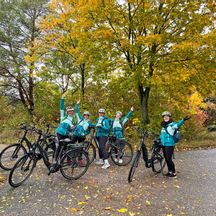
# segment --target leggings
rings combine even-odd
[[[99,147],[99,158],[102,159],[108,159],[108,154],[106,150],[106,144],[108,139],[109,138],[104,136],[102,137],[96,137],[97,141],[98,139]]]
[[[177,172],[175,170],[175,165],[172,159],[174,152],[174,146],[163,146],[163,152],[165,159],[166,162],[168,167],[168,171],[173,173]]]

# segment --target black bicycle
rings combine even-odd
[[[28,132],[34,131],[34,127],[21,124],[20,129],[24,131],[23,135],[20,140],[16,143],[8,146],[1,151],[0,156],[0,167],[5,170],[8,171],[12,169],[17,160],[26,154],[29,150],[31,145],[31,141],[29,140],[27,136]],[[42,147],[48,151],[49,151],[49,155],[53,156],[52,155],[55,150],[55,139],[54,135],[50,134],[49,132],[50,128],[50,124],[46,124],[46,132],[42,134],[41,138],[38,142],[42,145]]]
[[[106,146],[109,158],[110,156],[113,163],[119,166],[124,166],[130,163],[132,159],[133,155],[133,150],[131,144],[129,143],[124,139],[117,139],[113,136],[111,134],[108,138],[108,140]],[[85,150],[88,152],[90,163],[92,163],[96,157],[96,149],[99,149],[99,145],[98,141],[95,136],[95,127],[91,126],[90,129],[91,130],[90,139],[83,142],[84,147],[85,145]]]
[[[59,140],[59,144],[61,147],[57,158],[55,164],[51,163],[48,156],[48,152],[40,145],[40,141],[42,134],[42,130],[33,129],[39,135],[36,142],[30,146],[29,152],[19,159],[11,170],[9,176],[9,184],[13,187],[18,187],[30,177],[39,160],[43,159],[43,161],[48,170],[48,175],[52,173],[56,172],[60,170],[61,174],[67,179],[74,180],[78,179],[85,174],[89,166],[89,162],[88,153],[84,151],[82,146],[77,146],[77,144],[72,144],[70,139]]]
[[[126,141],[128,140],[124,139],[118,139],[114,136],[110,135],[108,138],[108,141],[106,145],[108,154],[113,162],[115,164],[119,166],[124,166],[128,165],[131,161],[133,157],[133,149],[131,144]]]
[[[143,131],[145,132],[141,132],[140,141],[140,143],[136,153],[135,154],[132,163],[129,173],[128,177],[128,181],[129,183],[132,182],[133,177],[137,167],[138,167],[139,162],[141,155],[142,154],[145,165],[148,168],[152,168],[152,170],[154,173],[158,173],[162,172],[162,171],[165,166],[165,161],[159,139],[154,141],[154,142],[151,148],[151,155],[149,159],[148,156],[148,151],[146,146],[144,142],[144,140],[147,135],[147,131]],[[140,133],[140,129],[136,129],[139,133]]]

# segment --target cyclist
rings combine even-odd
[[[123,132],[123,127],[124,125],[128,120],[131,116],[134,110],[134,109],[132,106],[130,110],[128,113],[125,117],[122,117],[122,112],[117,110],[115,118],[112,122],[111,125],[111,131],[112,135],[116,137],[116,145],[121,146],[123,147],[125,143],[125,140]],[[123,163],[123,161],[121,157],[118,162],[121,163]],[[116,158],[115,160],[117,161],[118,159]]]
[[[93,125],[89,119],[90,114],[89,111],[84,111],[82,116],[81,113],[79,111],[79,100],[76,104],[75,111],[76,109],[76,115],[78,122],[76,126],[73,131],[71,138],[71,142],[73,143],[77,141],[80,142],[84,141],[86,137],[90,132],[89,126],[93,126]]]
[[[96,128],[96,138],[99,144],[99,159],[100,160],[96,161],[96,164],[103,165],[102,168],[105,169],[109,168],[110,166],[108,159],[108,154],[106,150],[106,144],[107,142],[110,129],[109,119],[106,115],[105,117],[105,109],[101,108],[98,112],[99,117],[97,118],[95,126]]]
[[[167,172],[166,176],[171,177],[176,177],[176,174],[175,165],[172,159],[174,152],[175,142],[173,136],[176,129],[180,128],[180,126],[184,124],[185,121],[190,119],[191,118],[187,116],[179,121],[180,122],[174,122],[171,117],[172,117],[171,113],[168,111],[164,111],[162,114],[162,116],[163,120],[161,124],[162,128],[160,136],[160,140],[162,145],[163,151],[164,156],[167,164],[168,170],[168,174]]]
[[[64,95],[63,95],[60,100],[60,123],[57,129],[56,130],[57,136],[59,140],[62,139],[68,138],[69,133],[71,133],[74,128],[76,124],[74,113],[74,108],[72,107],[68,107],[66,108],[66,112],[65,114],[64,107]]]

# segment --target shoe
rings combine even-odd
[[[115,160],[113,161],[118,162],[118,159],[116,158],[113,159]]]
[[[123,163],[123,159],[119,159],[118,163],[121,164]]]
[[[169,172],[165,174],[165,176],[170,177],[177,177],[176,173]]]
[[[171,173],[167,176],[170,177],[177,177],[177,174],[175,173]]]
[[[100,168],[105,169],[106,169],[110,167],[110,164],[108,163],[104,163],[104,165]]]
[[[100,165],[104,165],[104,163],[103,159],[100,159],[96,161],[95,164]]]

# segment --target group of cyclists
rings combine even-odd
[[[98,142],[99,146],[99,158],[96,162],[96,164],[101,165],[104,170],[110,167],[110,164],[108,160],[108,154],[106,150],[106,144],[110,133],[117,138],[117,142],[121,143],[125,141],[123,133],[123,127],[132,114],[134,109],[132,106],[130,110],[126,116],[122,117],[122,111],[117,111],[114,119],[112,120],[108,118],[105,114],[105,109],[101,107],[98,111],[98,117],[95,123],[92,123],[89,118],[90,114],[89,111],[84,111],[82,115],[79,110],[79,102],[78,100],[75,106],[75,109],[71,107],[67,107],[65,113],[64,106],[64,99],[63,96],[60,100],[60,123],[56,130],[56,133],[59,140],[69,138],[71,141],[71,143],[79,142],[83,142],[86,138],[86,137],[90,132],[90,127],[95,127],[96,131],[96,138]],[[118,162],[121,163],[124,161],[120,158]],[[56,152],[58,152],[60,148],[58,145]]]
[[[108,160],[108,154],[106,150],[106,144],[110,133],[115,136],[119,143],[125,142],[123,131],[123,126],[131,116],[134,110],[133,106],[128,113],[124,118],[121,111],[117,111],[114,119],[112,120],[108,118],[105,114],[105,109],[101,107],[98,111],[98,117],[95,123],[92,123],[89,119],[90,114],[89,111],[84,111],[82,115],[79,110],[79,100],[76,104],[75,109],[71,107],[67,107],[65,113],[64,106],[64,100],[63,96],[60,100],[60,110],[61,120],[59,125],[56,130],[57,136],[59,140],[67,138],[71,138],[71,143],[80,142],[85,141],[86,137],[90,132],[90,127],[96,127],[96,138],[98,142],[99,146],[99,158],[96,162],[96,164],[101,165],[104,170],[110,167],[110,164]],[[162,113],[162,119],[161,125],[162,127],[160,135],[160,142],[168,169],[166,176],[171,177],[176,177],[175,165],[172,159],[174,152],[174,148],[176,143],[173,137],[176,130],[182,126],[190,117],[187,116],[178,122],[174,122],[171,114],[168,110]],[[121,157],[118,162],[122,163]],[[58,153],[58,147],[57,150]]]

